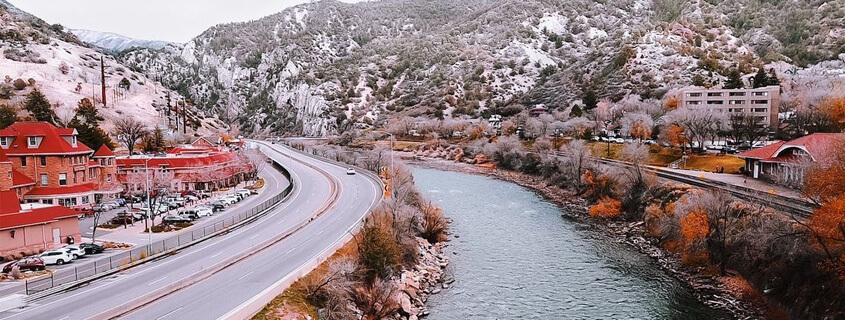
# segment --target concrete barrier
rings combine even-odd
[[[0,312],[2,312],[13,309],[18,308],[25,306],[24,297],[26,296],[22,294],[12,294],[0,298]]]

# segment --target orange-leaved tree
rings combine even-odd
[[[621,215],[621,201],[605,196],[597,203],[590,208],[589,213],[591,216],[596,217],[607,219],[615,218]]]
[[[706,249],[706,239],[710,229],[707,213],[700,209],[696,209],[682,217],[680,221],[680,231],[683,248],[682,257],[685,262],[691,264],[702,264],[709,259],[709,255]]]
[[[826,154],[817,156],[817,162],[804,177],[804,195],[821,206],[813,212],[806,224],[813,244],[822,251],[827,260],[823,264],[823,268],[835,271],[841,278],[845,279],[845,156],[840,152],[845,145],[845,140],[840,139],[829,146]]]

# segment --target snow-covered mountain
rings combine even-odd
[[[0,62],[0,105],[8,105],[18,108],[20,116],[27,113],[19,107],[33,89],[41,91],[54,107],[59,118],[69,117],[82,98],[92,98],[106,120],[102,125],[104,130],[111,131],[113,120],[125,117],[133,117],[147,123],[150,127],[159,126],[176,134],[174,128],[175,112],[167,111],[174,109],[177,102],[187,100],[179,94],[164,87],[145,74],[131,70],[112,57],[88,47],[71,33],[64,32],[62,26],[49,24],[16,8],[7,2],[0,0],[0,51],[3,55]],[[188,110],[189,133],[207,134],[228,127],[214,117],[209,117],[189,105]],[[103,107],[101,95],[101,57],[104,58],[107,104]]]
[[[601,98],[616,101],[632,95],[642,99],[659,98],[672,89],[693,84],[719,86],[733,68],[748,76],[761,67],[774,68],[787,84],[816,81],[817,76],[834,80],[844,69],[841,54],[845,52],[845,0],[820,1],[744,0],[389,0],[350,4],[327,0],[300,5],[256,21],[215,26],[183,46],[169,46],[159,50],[130,50],[119,59],[136,70],[163,75],[165,85],[195,100],[200,108],[216,114],[229,123],[240,123],[247,132],[291,132],[309,135],[331,135],[351,126],[380,125],[388,115],[474,117],[493,112],[505,113],[539,104],[562,110],[577,102],[588,90],[596,92]]]
[[[169,44],[169,42],[161,41],[135,39],[118,34],[109,32],[105,32],[81,29],[71,29],[70,32],[78,37],[81,41],[113,52],[120,52],[134,48],[139,48],[160,49]]]

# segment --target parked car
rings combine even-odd
[[[346,170],[346,174],[349,175],[355,175],[356,173],[356,172],[353,168],[349,168]]]
[[[44,270],[46,267],[44,262],[45,261],[38,257],[27,257],[20,260],[15,261],[7,264],[2,268],[2,273],[7,273],[11,272],[14,266],[18,266],[20,271],[31,271]]]
[[[612,143],[613,142],[621,144],[625,142],[623,138],[614,138],[616,139],[612,139]]]
[[[85,250],[81,248],[77,245],[71,245],[61,248],[64,249],[68,249],[70,253],[73,258],[73,259],[77,259],[86,255],[86,254]]]
[[[236,193],[242,196],[242,198],[246,198],[250,196],[251,194],[249,190],[245,189],[240,189],[236,190]]]
[[[131,215],[121,215],[119,214],[108,221],[109,224],[116,225],[122,225],[131,224],[135,221],[134,220]]]
[[[205,206],[202,206],[194,208],[194,210],[197,214],[200,217],[204,217],[213,215],[213,209],[209,207]]]
[[[209,204],[214,212],[221,211],[225,210],[225,208],[227,205],[220,201],[217,201],[210,204]]]
[[[78,245],[81,248],[87,253],[85,254],[94,254],[101,253],[105,250],[102,246],[92,243],[82,243]]]
[[[186,195],[184,198],[189,202],[195,202],[199,200],[200,199],[196,196],[192,195]]]
[[[46,265],[61,265],[72,262],[73,258],[68,252],[67,250],[63,250],[59,249],[60,250],[54,250],[46,251],[42,253],[38,256]]]
[[[230,205],[237,203],[240,199],[237,198],[237,196],[229,195],[222,198],[221,199],[221,200],[226,202]]]
[[[199,198],[202,199],[206,199],[211,197],[211,193],[207,191],[202,190],[200,191],[196,191],[195,195]]]
[[[189,218],[184,216],[178,215],[167,215],[162,219],[162,223],[165,224],[186,223],[193,221]]]
[[[83,218],[94,214],[94,212],[92,209],[88,208],[81,207],[77,207],[72,209],[77,212],[78,219],[79,218]]]
[[[194,209],[185,209],[187,210],[182,210],[177,214],[180,216],[188,218],[192,221],[197,219],[200,217],[199,216]]]

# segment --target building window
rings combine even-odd
[[[702,95],[702,93],[698,92],[696,93],[688,93],[687,96],[690,97],[701,97]]]
[[[21,166],[23,167],[27,166],[27,158],[25,157],[21,157]]]
[[[88,196],[85,196],[81,197],[81,203],[83,204],[87,204],[89,202],[89,198]]]
[[[76,136],[72,136],[71,139],[71,144],[75,147],[77,144],[77,138]]]
[[[687,104],[690,105],[697,105],[701,104],[701,101],[688,101]]]
[[[735,105],[738,104],[745,104],[745,101],[743,100],[730,100],[729,104]]]
[[[37,145],[37,138],[35,137],[28,137],[28,147],[36,147]]]
[[[763,112],[767,112],[767,109],[765,108],[754,108],[753,111],[754,112],[760,113]]]
[[[53,199],[43,199],[42,198],[41,203],[46,204],[52,205],[53,203]]]
[[[722,95],[722,93],[720,92],[711,92],[706,95],[709,97],[721,97]]]
[[[752,100],[751,104],[766,104],[769,102],[766,100]]]
[[[41,181],[41,185],[43,186],[47,186],[48,184],[48,178],[47,174],[42,174],[40,175]]]
[[[65,173],[60,173],[59,176],[59,185],[62,186],[66,186],[67,184],[67,174]]]
[[[40,156],[40,165],[42,166],[46,166],[47,164],[47,157],[45,156]]]
[[[768,92],[755,92],[754,91],[753,96],[767,96],[768,94]]]
[[[731,92],[730,91],[729,96],[744,96],[747,94],[744,92]]]
[[[722,105],[723,103],[723,101],[719,100],[717,101],[707,101],[707,104],[710,105]]]
[[[4,148],[8,146],[8,137],[0,137],[0,146],[4,147]]]

